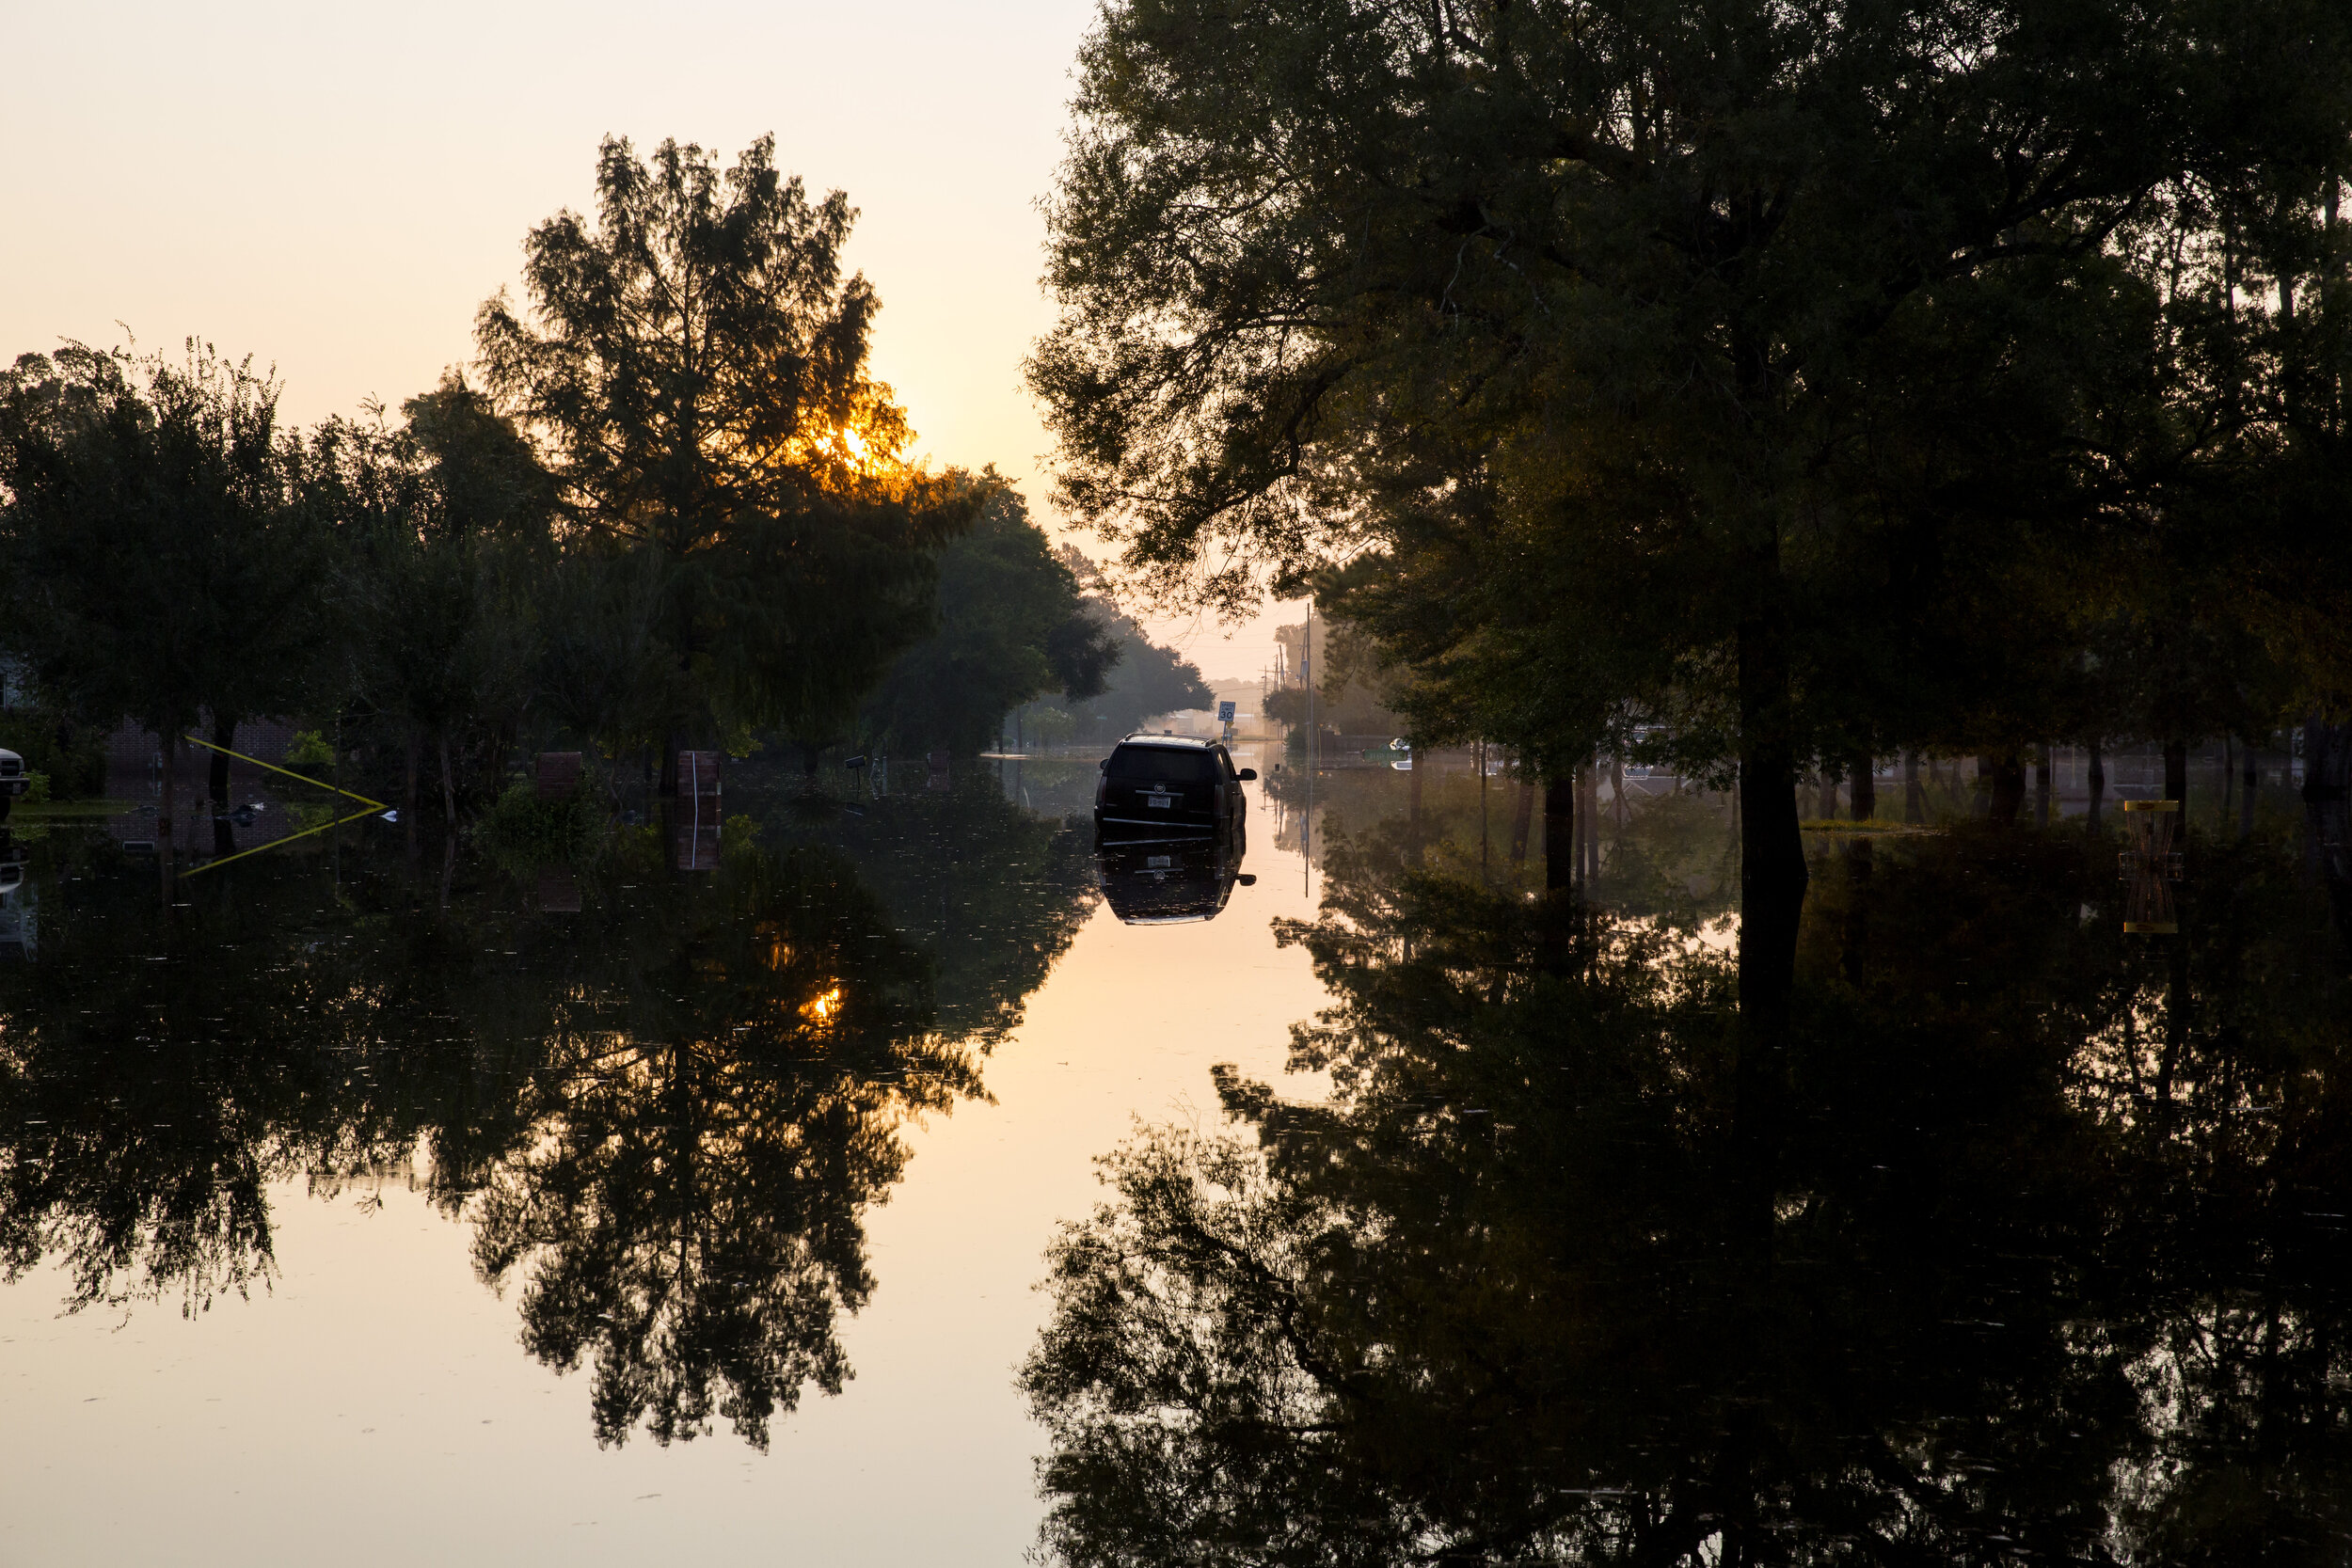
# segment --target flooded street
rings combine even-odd
[[[787,778],[730,787],[718,847],[632,828],[568,867],[421,852],[379,820],[183,879],[168,923],[126,829],[21,820],[38,940],[0,974],[0,1564],[244,1560],[628,1561],[739,1552],[815,1563],[1018,1562],[1041,1544],[1062,1560],[1169,1560],[1212,1528],[1263,1543],[1314,1520],[1308,1560],[1803,1560],[1855,1543],[1949,1559],[2179,1560],[2252,1529],[2331,1553],[2344,1542],[2352,1112],[2342,821],[2274,790],[2257,812],[2194,799],[2169,936],[2129,933],[2113,826],[1815,832],[1785,1080],[1764,1095],[1739,1069],[1728,941],[1737,872],[1724,798],[1661,787],[1601,816],[1590,916],[1534,901],[1541,850],[1514,849],[1517,786],[1455,768],[1327,774],[1306,864],[1301,775],[1261,768],[1240,863],[1094,851],[1089,762],[994,762],[809,803]]]
[[[1038,1433],[1012,1381],[1048,1305],[1034,1290],[1055,1226],[1100,1201],[1093,1163],[1143,1119],[1216,1119],[1212,1064],[1279,1075],[1290,1027],[1321,997],[1304,952],[1275,947],[1269,922],[1311,914],[1298,858],[1261,809],[1247,863],[1257,876],[1212,922],[1123,926],[1099,897],[1088,831],[1063,828],[1047,788],[1092,768],[1004,768],[803,821],[786,793],[728,799],[742,856],[706,877],[621,856],[579,875],[580,913],[548,912],[539,873],[462,863],[446,914],[437,908],[437,847],[408,909],[398,829],[368,821],[334,849],[288,850],[182,881],[178,934],[159,936],[151,874],[92,831],[58,826],[33,844],[43,940],[37,963],[6,974],[5,1234],[19,1278],[0,1294],[2,1562],[102,1562],[157,1549],[200,1562],[245,1560],[259,1536],[360,1562],[566,1556],[595,1561],[793,1544],[798,1561],[1016,1561],[1036,1538]],[[785,1009],[789,1064],[723,1059],[724,1042],[770,1030]],[[697,1057],[667,1083],[649,1045],[685,1042]]]

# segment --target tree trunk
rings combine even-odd
[[[2317,868],[2328,896],[2331,916],[2340,938],[2352,942],[2352,810],[2343,796],[2328,800],[2315,800],[2306,802],[2306,829],[2309,852]]]
[[[422,740],[422,727],[412,721],[408,725],[405,738],[404,789],[402,815],[406,853],[413,861],[418,851],[417,820]]]
[[[508,784],[507,774],[508,759],[516,741],[517,721],[510,716],[500,722],[495,731],[489,769],[490,796],[493,800],[504,794]]]
[[[1616,829],[1621,832],[1627,822],[1628,813],[1624,786],[1623,764],[1621,756],[1613,752],[1610,763],[1610,774],[1613,795],[1613,816]]]
[[[442,788],[445,811],[445,824],[453,834],[456,825],[453,769],[448,737],[445,730],[438,736],[438,748]]]
[[[1825,760],[1819,775],[1819,794],[1815,816],[1821,820],[1836,820],[1838,811],[1837,780]]]
[[[1989,759],[1992,765],[1988,807],[1991,821],[2002,827],[2014,827],[2023,809],[2026,796],[2026,773],[2021,754],[2017,749],[2010,748]]]
[[[2344,799],[2352,783],[2352,724],[2330,724],[2315,712],[2308,718],[2304,730],[2305,741],[2304,799],[2313,800]]]
[[[178,727],[167,725],[159,728],[161,738],[161,791],[158,809],[156,847],[159,870],[159,887],[163,904],[168,908],[172,901],[174,842],[174,802],[178,781]]]
[[[2035,816],[2037,827],[2046,829],[2050,823],[2052,808],[2052,778],[2051,747],[2045,744],[2038,748],[2034,771]]]
[[[225,749],[233,746],[237,721],[236,717],[215,715],[212,739],[217,749],[210,752],[208,780],[209,793],[215,816],[224,816],[230,810],[230,756]]]
[[[2089,825],[2094,832],[2099,828],[2106,784],[2106,777],[2102,749],[2095,739],[2088,746],[2088,768],[2087,772],[2088,799],[2087,816]]]
[[[1737,643],[1740,755],[1737,800],[1740,842],[1740,921],[1737,964],[1740,1018],[1735,1079],[1734,1141],[1742,1220],[1738,1227],[1770,1251],[1782,1101],[1791,1025],[1795,955],[1808,876],[1795,796],[1797,768],[1789,733],[1789,667],[1785,626],[1770,604],[1742,616]],[[1763,593],[1777,584],[1777,561],[1770,559],[1755,575]]]
[[[1407,863],[1419,866],[1423,859],[1422,832],[1423,774],[1426,756],[1422,748],[1416,744],[1412,760],[1414,765],[1409,773],[1407,837]]]
[[[1868,822],[1876,816],[1875,778],[1875,759],[1866,754],[1858,753],[1850,759],[1850,816],[1854,822]]]
[[[1599,869],[1597,791],[1597,752],[1594,759],[1580,770],[1581,784],[1579,805],[1579,819],[1583,846],[1581,864],[1581,884],[1588,894],[1597,879]]]
[[[1544,788],[1546,891],[1558,895],[1571,891],[1576,859],[1575,828],[1575,790],[1572,777],[1556,774],[1546,779]]]
[[[1532,783],[1522,779],[1518,786],[1510,851],[1512,863],[1516,867],[1523,864],[1526,858],[1531,833],[1536,791]]]
[[[234,852],[236,847],[230,819],[230,757],[225,750],[214,750],[209,754],[208,791],[212,808],[214,849],[215,856],[224,856]],[[215,746],[223,748],[233,746],[237,721],[233,716],[225,717],[215,714],[213,726]]]
[[[2186,766],[2187,745],[2186,740],[2173,739],[2166,742],[2163,748],[2164,784],[2164,799],[2172,801],[2186,802]]]
[[[682,748],[679,737],[675,732],[664,736],[658,792],[661,798],[675,798],[679,787],[679,768],[678,754]]]
[[[1905,813],[1904,820],[1908,824],[1919,824],[1924,822],[1924,797],[1920,775],[1920,762],[1918,753],[1915,749],[1904,752]]]
[[[2242,774],[2239,805],[2240,816],[2238,832],[2241,839],[2250,836],[2255,816],[2255,806],[2260,770],[2256,742],[2249,738],[2242,749]]]

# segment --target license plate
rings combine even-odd
[[[1174,797],[1167,794],[1152,794],[1146,797],[1147,804],[1152,809],[1168,809],[1172,807]]]

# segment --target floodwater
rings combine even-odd
[[[2271,789],[2257,811],[2193,797],[2180,862],[2134,863],[2127,821],[1815,836],[1794,1019],[1767,1072],[1742,1052],[1729,964],[1738,864],[1719,798],[1664,789],[1603,813],[1586,915],[1531,900],[1542,851],[1507,781],[1367,769],[1325,778],[1311,823],[1295,770],[1255,784],[1246,855],[1097,854],[1081,827],[1091,765],[1005,762],[802,801],[788,783],[732,782],[718,832],[628,827],[564,864],[422,840],[373,819],[181,879],[167,916],[132,826],[15,825],[25,861],[0,930],[0,1565],[274,1560],[630,1562],[723,1553],[829,1565],[1073,1561],[2078,1560],[2340,1560],[2352,1531],[2352,1046],[2344,816]],[[2169,933],[2123,929],[2159,904]]]
[[[412,869],[400,829],[373,820],[178,881],[182,909],[160,920],[153,861],[102,831],[18,820],[37,931],[33,959],[0,972],[0,1239],[15,1279],[0,1292],[0,1562],[239,1561],[302,1555],[353,1561],[630,1561],[753,1550],[822,1563],[1016,1562],[1036,1541],[1039,1434],[1012,1381],[1046,1310],[1035,1289],[1055,1227],[1100,1200],[1093,1164],[1137,1119],[1215,1117],[1214,1063],[1279,1072],[1290,1025],[1320,997],[1304,952],[1275,947],[1270,921],[1311,912],[1303,864],[1257,790],[1253,841],[1215,920],[1126,926],[1104,903],[1089,833],[1059,819],[1090,800],[1090,764],[959,768],[941,791],[901,768],[888,799],[834,785],[847,810],[796,811],[790,789],[731,788],[714,869],[677,871],[677,841],[643,829],[577,871],[458,855],[444,902],[440,845],[428,839]],[[241,847],[297,823],[276,791],[238,830]]]

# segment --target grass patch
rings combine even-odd
[[[35,802],[22,799],[12,807],[10,820],[31,819],[53,820],[75,818],[100,818],[127,815],[139,809],[139,803],[100,799]]]
[[[1936,833],[1942,830],[1931,825],[1902,823],[1875,818],[1865,821],[1816,818],[1800,821],[1803,832],[1839,835],[1913,836]]]

